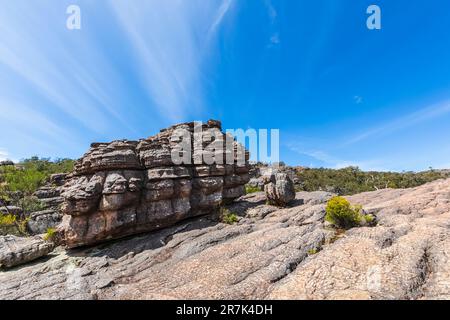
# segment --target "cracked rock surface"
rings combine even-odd
[[[239,216],[239,222],[233,225],[222,224],[212,215],[192,218],[165,229],[92,247],[67,250],[58,248],[47,259],[0,272],[0,299],[258,299],[450,299],[450,180],[439,180],[414,189],[400,190],[383,190],[347,197],[354,204],[362,204],[367,211],[376,215],[378,224],[373,227],[359,227],[340,233],[324,222],[326,201],[334,195],[324,192],[299,192],[290,207],[282,209],[265,204],[264,193],[256,193],[242,197],[228,208]]]

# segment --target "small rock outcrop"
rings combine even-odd
[[[294,184],[294,186],[297,186],[301,187],[301,181],[298,175],[304,168],[302,167],[293,167],[282,164],[277,163],[270,165],[260,163],[256,163],[251,166],[250,172],[249,170],[250,180],[248,186],[259,189],[264,192],[265,179],[263,178],[277,172],[283,173],[287,174]]]
[[[46,255],[52,251],[55,246],[50,242],[45,241],[42,237],[39,236],[23,238],[10,235],[0,237],[0,267],[4,267],[8,268],[23,264],[34,260]]]
[[[75,165],[74,171],[65,186],[62,195],[64,199],[62,210],[66,216],[59,230],[63,235],[65,246],[72,247],[94,244],[106,240],[167,227],[179,221],[192,217],[211,213],[223,202],[228,202],[245,194],[245,185],[249,180],[248,153],[233,140],[231,145],[226,143],[226,135],[221,132],[221,123],[210,119],[207,124],[189,123],[180,124],[163,130],[155,136],[138,141],[130,141],[126,140],[92,144],[90,149]],[[214,155],[225,160],[230,151],[233,156],[229,164],[207,164],[204,157]],[[189,147],[193,151],[186,155],[186,150],[179,149],[180,144],[179,131],[189,138]],[[176,165],[173,160],[174,154],[190,160]],[[243,163],[237,163],[238,154],[245,154]],[[214,148],[209,147],[214,141]],[[217,146],[222,148],[218,153]]]
[[[62,220],[62,214],[60,207],[64,200],[61,194],[65,180],[67,174],[60,173],[51,175],[48,183],[44,186],[38,189],[34,194],[44,206],[43,210],[31,213],[27,225],[27,230],[32,234],[41,234],[46,232],[48,228],[55,228]]]
[[[290,178],[286,173],[274,173],[264,177],[265,184],[264,189],[268,202],[277,206],[284,207],[288,205],[291,201],[295,199],[295,191],[294,184]]]

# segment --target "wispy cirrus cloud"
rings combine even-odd
[[[268,48],[272,48],[280,44],[280,35],[277,24],[278,13],[271,1],[272,0],[264,0],[264,4],[266,8],[268,17],[269,17],[271,34],[270,33]]]
[[[37,97],[45,104],[46,112],[56,111],[87,129],[93,132],[103,133],[107,130],[112,118],[126,128],[128,124],[123,121],[123,115],[113,99],[106,98],[114,95],[113,90],[117,85],[116,80],[120,78],[115,73],[94,42],[91,42],[87,31],[83,37],[78,37],[74,34],[69,33],[64,24],[64,4],[57,5],[47,0],[30,4],[28,1],[19,0],[12,3],[5,3],[0,14],[0,31],[2,38],[0,45],[0,64],[6,71],[10,79],[3,81],[0,90],[1,97],[9,97],[13,94],[22,94],[25,89],[28,95],[34,94],[34,98],[27,102],[28,108],[36,111]],[[45,16],[46,24],[42,23],[41,16]],[[17,78],[17,81],[11,81],[12,76]],[[89,51],[82,50],[89,47]]]
[[[277,11],[273,5],[271,1],[272,0],[264,0],[264,5],[266,6],[267,10],[271,23],[272,24],[274,24],[275,23],[278,16],[278,12]]]
[[[210,40],[214,35],[228,11],[229,11],[233,2],[233,0],[223,0],[222,4],[219,7],[216,12],[215,17],[209,29],[208,34],[208,40]]]
[[[288,146],[290,150],[295,152],[300,155],[307,156],[315,161],[310,165],[316,167],[320,166],[336,169],[340,169],[352,166],[358,167],[363,170],[370,171],[388,171],[385,161],[379,159],[359,160],[349,160],[334,156],[323,150],[305,148],[295,143],[292,143]]]
[[[356,104],[360,104],[363,103],[363,97],[358,95],[355,95],[353,98],[353,99]]]
[[[377,127],[372,128],[353,137],[345,142],[342,146],[346,146],[363,141],[370,138],[375,137],[387,135],[425,121],[431,120],[437,117],[450,113],[450,101],[445,101],[443,102],[426,107],[414,112],[398,118],[392,121],[387,122]]]
[[[11,133],[22,143],[25,139],[30,147],[19,150],[17,142],[0,135],[0,146],[7,148],[14,156],[22,157],[45,152],[63,154],[69,150],[72,156],[80,155],[92,141],[142,137],[167,124],[193,117],[206,109],[204,84],[208,82],[208,57],[221,27],[232,10],[236,0],[188,1],[139,1],[105,0],[93,2],[88,0],[77,0],[82,16],[82,30],[70,30],[66,28],[66,8],[72,2],[47,0],[31,2],[24,0],[3,3],[0,13],[0,120],[4,124],[2,129]]]
[[[232,7],[233,0],[214,1],[206,3],[202,1],[154,1],[134,3],[119,0],[109,2],[122,28],[128,36],[130,44],[134,48],[139,74],[148,93],[149,98],[153,101],[160,114],[172,121],[184,119],[189,112],[199,111],[204,108],[204,98],[203,79],[205,50],[209,48],[208,43],[212,41],[226,15]]]

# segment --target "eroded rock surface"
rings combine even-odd
[[[281,209],[265,204],[265,196],[262,192],[244,196],[227,208],[242,217],[236,225],[221,224],[212,216],[194,217],[165,229],[85,249],[59,250],[49,260],[0,273],[0,298],[7,299],[216,299],[450,299],[450,180],[441,180],[417,188],[405,190],[382,190],[348,197],[353,204],[359,203],[377,216],[378,224],[373,227],[354,228],[344,233],[337,232],[324,223],[326,201],[334,195],[326,192],[298,192],[290,208]]]
[[[44,240],[39,236],[23,238],[10,235],[0,237],[0,267],[4,267],[8,268],[26,263],[34,260],[46,255],[53,250],[54,246],[53,244]]]
[[[236,143],[227,144],[219,122],[211,120],[200,127],[195,123],[185,123],[163,130],[155,136],[138,141],[116,141],[109,143],[94,143],[89,151],[75,164],[75,168],[63,191],[64,202],[62,208],[66,216],[60,230],[64,235],[65,243],[68,247],[88,245],[111,239],[167,227],[181,220],[214,212],[222,202],[227,202],[242,196],[245,192],[244,186],[249,180],[248,154]],[[190,151],[180,149],[180,140],[183,133],[188,134]],[[176,165],[173,155],[183,156],[187,154],[188,161]],[[229,163],[227,164],[207,164],[206,156],[215,156],[216,163]],[[244,155],[242,163],[237,161],[240,154]],[[225,158],[231,153],[231,163]],[[219,153],[217,147],[223,148]]]

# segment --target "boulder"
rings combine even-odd
[[[61,222],[62,216],[61,212],[55,211],[50,209],[32,213],[29,218],[27,222],[27,230],[32,234],[42,234],[46,232],[50,228],[54,228]]]
[[[283,207],[288,205],[291,201],[295,199],[295,190],[294,185],[290,177],[285,173],[274,173],[269,176],[265,177],[265,183],[264,190],[268,201],[272,204]]]
[[[52,251],[54,247],[53,243],[45,241],[42,237],[38,236],[25,238],[18,237],[10,235],[0,237],[0,266],[8,268],[23,264],[34,260],[46,255]]]
[[[209,120],[207,124],[184,123],[162,130],[157,135],[137,141],[122,140],[109,143],[94,143],[89,150],[74,166],[74,170],[68,177],[61,194],[63,198],[62,210],[65,215],[59,230],[67,248],[93,244],[108,240],[167,227],[187,218],[212,213],[224,202],[229,202],[245,194],[245,185],[249,180],[248,152],[240,153],[246,155],[243,163],[238,162],[238,151],[242,152],[246,150],[231,139],[232,144],[227,144],[226,135],[222,133],[220,121]],[[190,138],[188,145],[192,151],[180,149],[180,140]],[[175,156],[182,156],[185,161],[177,163]],[[230,161],[225,162],[229,154],[233,155]],[[184,133],[183,138],[178,133]],[[222,148],[219,152],[217,146]]]

